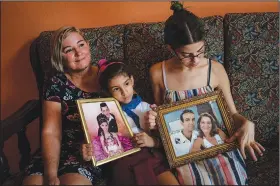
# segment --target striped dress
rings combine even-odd
[[[190,163],[176,168],[177,177],[181,185],[247,185],[247,175],[245,167],[245,163],[238,149],[232,151],[223,153],[216,156],[216,157]],[[177,91],[169,90],[167,86],[165,67],[165,61],[162,62],[162,68],[163,78],[165,89],[164,102],[169,103],[190,98],[196,96],[197,96],[214,91],[210,85],[211,65],[211,61],[209,60],[209,64],[207,85],[201,88],[189,90]]]

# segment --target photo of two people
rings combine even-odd
[[[228,135],[222,119],[222,117],[217,105],[216,101],[211,101],[206,103],[189,107],[174,111],[164,115],[164,118],[166,122],[168,131],[175,154],[176,158],[190,153],[195,152],[218,145],[223,144]]]
[[[94,165],[99,165],[116,159],[140,150],[141,149],[133,147],[132,138],[133,134],[127,122],[117,101],[112,98],[104,98],[100,99],[95,99],[79,100],[78,102],[79,110],[81,115],[83,126],[88,142],[92,144],[94,157],[93,158]]]

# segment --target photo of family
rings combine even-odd
[[[94,161],[94,165],[99,165],[138,151],[138,148],[134,148],[132,141],[132,136],[133,134],[126,120],[123,115],[121,110],[117,102],[112,98],[106,98],[102,99],[80,100],[78,102],[79,109],[81,116],[85,133],[89,143],[92,143],[94,155],[93,159]]]
[[[233,120],[229,112],[228,106],[226,104],[223,95],[221,91],[217,91],[212,93],[211,93],[187,100],[179,101],[174,104],[167,104],[159,106],[157,110],[158,115],[156,120],[158,124],[160,134],[170,167],[177,167],[185,164],[189,162],[196,161],[214,156],[220,153],[229,151],[234,148],[236,148],[238,144],[236,141],[228,143],[224,143],[234,132]]]
[[[182,156],[192,152],[198,151],[207,148],[223,143],[227,136],[222,129],[225,129],[222,118],[221,119],[221,114],[217,108],[217,104],[216,101],[212,101],[206,103],[179,110],[174,111],[164,115],[165,120],[168,124],[168,129],[170,136],[171,141],[175,152],[176,157]]]

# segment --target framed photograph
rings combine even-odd
[[[113,98],[99,98],[95,99],[85,99],[77,100],[78,109],[81,117],[83,128],[87,142],[92,144],[94,153],[92,160],[94,166],[98,166],[125,156],[139,151],[140,149],[133,146],[132,139],[133,133],[126,119],[120,106],[118,101]]]
[[[156,120],[160,133],[160,134],[170,167],[174,168],[188,163],[190,162],[212,157],[220,153],[226,152],[238,147],[238,143],[236,141],[231,143],[224,143],[225,139],[230,137],[234,132],[233,120],[223,95],[221,91],[215,91],[204,95],[195,97],[190,99],[159,106],[156,110],[158,114]]]

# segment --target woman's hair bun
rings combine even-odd
[[[171,1],[171,5],[170,9],[173,10],[174,14],[176,12],[182,11],[184,8],[183,9],[183,4],[178,1]]]

